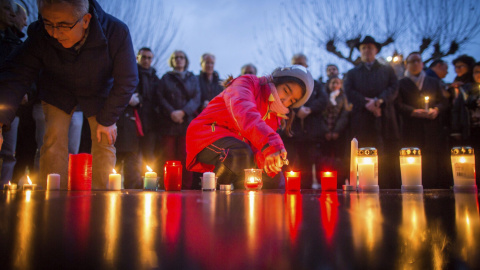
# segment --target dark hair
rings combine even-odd
[[[188,70],[189,62],[188,58],[185,52],[180,50],[175,50],[171,55],[169,59],[169,66],[172,68],[174,68],[174,64],[173,62],[175,58],[175,54],[178,53],[182,53],[184,56],[186,61],[185,63],[185,67],[184,69],[185,71]]]
[[[289,76],[283,76],[281,77],[275,77],[273,78],[273,82],[275,86],[276,87],[282,84],[289,83],[294,83],[298,84],[301,88],[302,92],[302,98],[306,93],[306,87],[305,83],[301,80],[295,77]],[[295,116],[295,112],[291,107],[288,116],[288,120],[285,122],[282,118],[282,128],[287,135],[289,136],[293,136],[293,133],[291,129]]]
[[[441,59],[437,59],[435,60],[430,64],[429,68],[431,69],[440,64],[445,64],[447,63],[443,60]]]
[[[453,66],[454,65],[458,62],[462,62],[466,64],[468,66],[469,70],[471,70],[475,64],[475,59],[472,57],[465,54],[463,55],[461,55],[452,61]]]
[[[145,51],[152,52],[153,53],[151,49],[148,47],[143,47],[139,49],[137,55],[138,55],[142,52],[140,51]]]
[[[417,51],[413,51],[415,52],[412,52],[409,54],[408,55],[405,59],[405,62],[407,62],[409,57],[416,54],[420,55],[421,58],[421,53]]]
[[[255,74],[252,75],[256,75],[257,73],[257,68],[251,63],[250,63],[243,65],[241,68],[241,75],[245,75],[245,71],[247,67],[251,67],[255,70]]]
[[[326,65],[327,70],[329,68],[327,67],[333,66],[337,68],[338,71],[338,66],[336,64],[330,63]]]
[[[475,67],[480,66],[480,62],[476,62],[473,67]]]

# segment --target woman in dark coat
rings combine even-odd
[[[160,106],[162,111],[164,126],[160,127],[160,133],[162,136],[162,142],[163,158],[161,158],[160,167],[162,169],[166,160],[181,160],[183,167],[183,175],[182,188],[190,190],[193,186],[193,177],[192,173],[186,170],[186,133],[188,125],[194,118],[200,105],[201,95],[198,79],[192,72],[187,71],[189,62],[186,54],[182,51],[174,51],[169,59],[169,63],[173,70],[166,73],[161,79],[158,92]]]

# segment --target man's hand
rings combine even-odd
[[[339,133],[334,132],[330,134],[332,134],[332,138],[331,136],[332,140],[337,140],[339,136]]]
[[[172,121],[176,122],[174,123],[179,123],[179,124],[183,123],[183,119],[185,115],[185,112],[182,110],[176,110],[172,112],[170,116],[171,116]]]
[[[381,110],[380,106],[381,104],[377,99],[369,98],[365,98],[365,99],[367,102],[365,106],[366,109],[371,112],[376,117],[381,117]]]
[[[429,116],[429,112],[424,109],[414,109],[411,115],[412,117],[419,118],[428,118]]]
[[[432,109],[433,108],[429,109],[428,114],[428,118],[433,120],[437,118],[439,112],[438,108],[434,108]]]
[[[302,106],[298,111],[296,116],[301,119],[303,119],[307,117],[311,112],[311,109],[308,107],[306,107]]]
[[[134,93],[131,98],[129,102],[129,105],[133,107],[137,106],[140,102],[139,95],[138,93]]]
[[[272,172],[276,174],[282,170],[283,164],[283,160],[287,158],[287,153],[285,149],[282,149],[282,150],[269,155],[265,158],[265,162],[264,169],[267,174]]]
[[[114,124],[110,126],[104,126],[98,123],[96,135],[97,133],[97,139],[100,144],[101,141],[102,133],[106,135],[109,143],[111,145],[115,143],[117,135],[117,128],[116,124]]]
[[[21,104],[22,105],[24,105],[28,103],[28,96],[26,93],[22,99]]]

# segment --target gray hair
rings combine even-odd
[[[67,3],[73,6],[75,11],[74,10],[74,15],[79,18],[88,13],[89,11],[89,1],[87,0],[37,0],[37,5],[39,10],[45,6],[45,5],[49,5],[61,3]]]
[[[201,56],[200,63],[201,63],[205,61],[205,58],[209,56],[213,58],[215,62],[216,56],[211,53],[205,53]]]

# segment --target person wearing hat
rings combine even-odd
[[[356,46],[361,55],[361,63],[349,71],[346,75],[344,83],[344,89],[348,99],[353,105],[350,122],[350,132],[351,138],[356,137],[359,143],[359,147],[376,147],[379,154],[379,184],[381,188],[400,188],[400,172],[397,165],[398,161],[398,153],[399,131],[395,107],[395,100],[398,94],[398,83],[395,72],[391,66],[379,63],[375,58],[382,46],[370,36],[367,36]]]
[[[198,172],[215,172],[220,184],[234,184],[235,188],[243,189],[243,177],[244,169],[257,167],[263,169],[268,176],[273,177],[281,171],[284,161],[288,156],[280,136],[276,131],[281,126],[287,130],[291,128],[293,118],[291,109],[301,107],[309,98],[313,90],[314,81],[310,72],[303,66],[294,65],[275,69],[271,75],[260,77],[252,75],[244,75],[234,79],[230,78],[225,81],[226,89],[209,102],[208,106],[189,125],[186,138],[187,161],[186,166],[188,170]],[[279,185],[270,179],[264,182],[264,188],[272,188]]]

